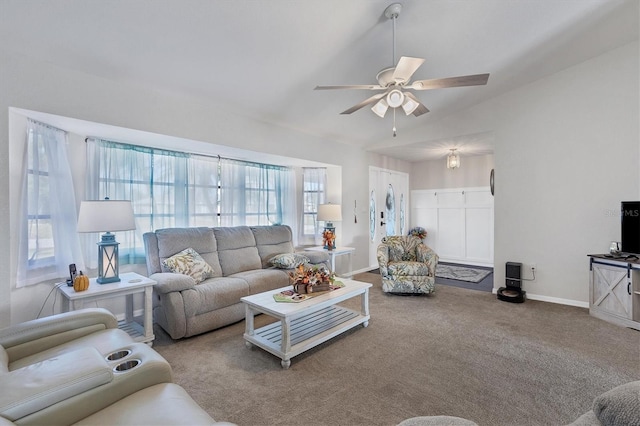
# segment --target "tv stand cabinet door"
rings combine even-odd
[[[593,264],[592,267],[590,287],[590,312],[597,316],[597,313],[619,317],[628,320],[633,320],[632,303],[632,294],[633,285],[632,280],[638,271],[631,270],[631,276],[628,276],[628,271],[625,264],[620,266],[599,264]]]

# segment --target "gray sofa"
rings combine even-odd
[[[245,310],[240,301],[242,297],[289,285],[288,270],[273,268],[269,262],[275,255],[294,252],[291,227],[284,225],[269,226],[246,226],[211,228],[204,227],[160,229],[143,235],[146,255],[148,277],[155,280],[153,316],[155,321],[174,339],[197,335],[244,319]],[[188,248],[195,250],[213,269],[213,275],[197,285],[193,278],[187,275],[168,272],[162,261]],[[319,252],[303,252],[311,264],[329,266],[327,253]]]

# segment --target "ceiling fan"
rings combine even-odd
[[[481,74],[424,80],[410,81],[412,76],[426,59],[402,56],[395,67],[386,68],[379,72],[376,77],[378,84],[364,85],[315,86],[314,90],[353,89],[382,91],[376,94],[344,111],[340,114],[350,114],[366,106],[373,104],[372,111],[380,117],[384,117],[389,107],[393,108],[394,118],[393,136],[396,136],[395,117],[395,110],[401,106],[407,116],[411,114],[417,117],[430,111],[409,90],[427,90],[444,88],[483,85],[487,84],[489,73]],[[392,63],[395,63],[395,36],[396,20],[403,6],[397,2],[385,8],[384,15],[393,22],[393,52]]]

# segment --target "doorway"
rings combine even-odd
[[[409,174],[370,166],[369,171],[369,266],[377,269],[377,248],[384,236],[391,235],[403,235],[407,233],[409,221],[408,212]]]

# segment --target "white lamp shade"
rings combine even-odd
[[[374,105],[371,109],[375,114],[382,118],[384,118],[384,117],[389,106],[385,100],[384,98],[383,98]]]
[[[319,221],[331,222],[338,221],[342,221],[341,209],[341,205],[335,204],[322,204],[318,206],[317,217]]]
[[[386,97],[387,103],[389,107],[396,108],[402,105],[403,102],[405,98],[404,94],[399,90],[395,89],[390,91]]]
[[[134,215],[131,201],[125,200],[98,200],[94,201],[82,201],[80,207],[77,230],[81,233],[100,232],[111,232],[132,230],[136,228]]]
[[[417,108],[419,104],[418,103],[407,96],[405,98],[404,104],[403,102],[402,107],[404,111],[407,116],[413,113]]]

